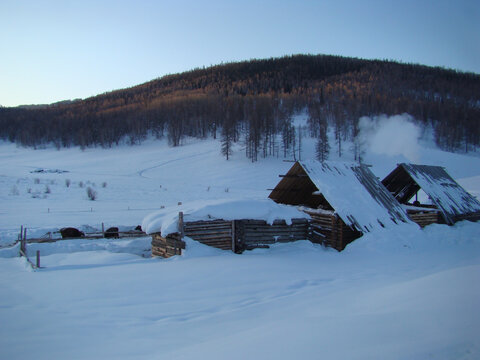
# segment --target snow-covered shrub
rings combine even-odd
[[[88,198],[92,201],[96,200],[97,196],[97,193],[93,188],[89,187],[86,189]]]

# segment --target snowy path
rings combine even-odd
[[[202,157],[213,153],[216,150],[210,150],[208,151],[192,155],[185,156],[179,157],[178,158],[166,161],[154,166],[148,167],[137,172],[137,174],[141,177],[149,179],[153,179],[150,177],[145,177],[144,173],[164,166],[170,164],[182,161],[183,160],[190,159],[198,157]]]

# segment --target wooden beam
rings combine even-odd
[[[308,175],[304,174],[290,174],[292,175],[287,174],[285,175],[278,175],[279,177],[284,178],[308,178]]]

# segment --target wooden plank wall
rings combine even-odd
[[[163,238],[159,233],[153,233],[152,236],[152,256],[160,256],[166,258],[176,255],[181,255],[181,250],[185,248],[185,242],[181,238],[181,233],[176,233],[170,234]]]
[[[480,212],[476,212],[478,213],[473,213],[460,215],[454,218],[454,221],[468,220],[473,222],[478,221],[480,220]]]
[[[235,250],[233,240],[232,242],[233,232],[232,221],[217,220],[208,221],[186,222],[184,226],[184,234],[189,237],[206,245],[225,250]]]
[[[265,221],[259,220],[238,220],[235,225],[236,237],[235,243],[238,251],[248,250],[260,247],[264,247],[277,242],[287,242],[299,240],[305,240],[308,238],[309,230],[309,223],[307,219],[292,219],[292,224],[288,225],[284,220],[275,220],[272,226]]]
[[[412,221],[413,221],[422,227],[422,228],[428,225],[435,223],[439,223],[439,213],[437,212],[428,212],[420,213],[422,212],[418,212],[416,213],[408,213],[408,215]]]
[[[309,240],[341,251],[351,242],[361,236],[360,232],[350,229],[337,215],[329,214],[309,213],[312,219],[293,219],[290,226],[283,220],[277,220],[271,225],[262,220],[240,220],[230,221],[220,220],[189,222],[184,223],[183,228],[184,235],[204,244],[225,250],[230,250],[238,253],[260,247],[265,247],[278,242],[287,242],[301,240]],[[185,249],[185,243],[182,239],[180,231],[164,238],[157,234],[152,234],[152,255],[167,257],[181,254],[181,249]]]
[[[309,240],[314,243],[318,243],[328,247],[331,247],[339,251],[341,251],[350,243],[362,235],[360,231],[353,230],[343,222],[343,220],[334,214],[307,212],[311,216]]]

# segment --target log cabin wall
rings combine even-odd
[[[352,229],[344,223],[342,219],[335,214],[321,213],[305,211],[311,216],[309,240],[314,243],[318,243],[335,249],[341,251],[351,242],[360,237],[362,233]]]
[[[232,221],[218,220],[211,220],[213,221],[208,221],[186,222],[184,226],[184,234],[189,237],[204,244],[221,249],[235,251],[235,244],[233,240],[234,234],[234,229]]]
[[[289,242],[299,240],[304,240],[308,239],[309,231],[309,223],[308,219],[292,219],[292,224],[290,225],[286,224],[285,220],[275,220],[272,225],[262,220],[239,220],[235,221],[235,241],[237,252],[248,250],[260,247],[267,247],[272,244],[279,242]]]

